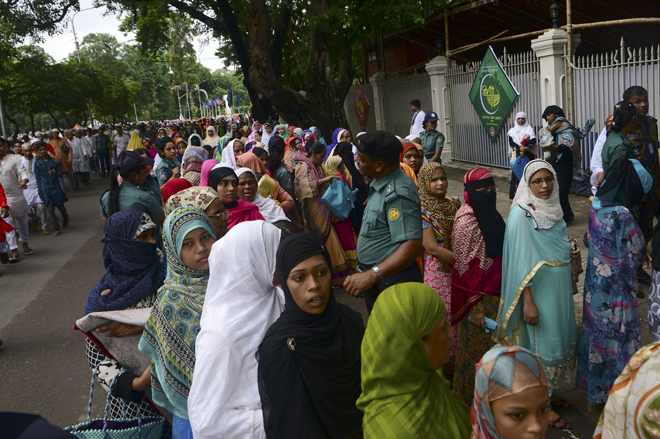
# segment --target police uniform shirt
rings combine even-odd
[[[160,186],[157,179],[154,175],[150,174],[145,181],[144,186],[143,184],[142,188],[147,188],[161,206],[163,205],[163,201],[162,194],[160,190]]]
[[[288,191],[292,189],[290,175],[291,175],[283,161],[278,167],[273,174],[273,178],[278,182],[283,189]]]
[[[167,159],[162,159],[158,166],[156,170],[156,176],[160,185],[167,183],[172,176],[173,170],[176,166],[173,162]]]
[[[156,196],[152,191],[145,187],[138,188],[135,184],[128,180],[124,180],[120,187],[118,200],[119,210],[123,211],[128,210],[135,210],[146,213],[154,220],[163,214],[164,212]],[[110,190],[107,190],[102,197],[101,202],[101,215],[105,218],[109,218],[109,202]]]
[[[370,186],[369,195],[357,244],[357,255],[360,263],[371,266],[377,265],[387,259],[400,245],[404,241],[411,239],[422,239],[422,232],[421,205],[417,188],[412,179],[398,168],[377,181],[373,180]]]
[[[425,157],[430,158],[434,156],[437,148],[443,148],[445,139],[444,135],[440,132],[436,130],[431,130],[427,136],[426,131],[422,131],[419,135],[424,149]]]

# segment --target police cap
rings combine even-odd
[[[122,174],[130,174],[136,172],[140,170],[146,166],[153,166],[154,160],[149,158],[143,157],[134,152],[135,151],[126,150],[121,152],[117,160],[119,166]]]
[[[376,131],[360,135],[355,141],[355,144],[358,151],[375,159],[384,161],[389,164],[399,161],[399,156],[403,149],[401,142],[397,139],[395,135],[386,131]]]

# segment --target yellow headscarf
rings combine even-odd
[[[346,180],[351,188],[353,188],[352,183],[352,177],[350,173],[344,165],[344,171],[342,174],[337,168],[343,164],[342,158],[339,156],[330,156],[326,161],[324,165],[325,171],[327,176],[338,174],[342,175]]]
[[[129,142],[127,146],[127,150],[132,150],[144,148],[142,144],[142,139],[141,139],[137,130],[135,130],[131,132]]]

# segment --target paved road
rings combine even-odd
[[[91,186],[69,195],[67,206],[71,219],[71,224],[60,237],[43,236],[39,230],[32,232],[30,243],[36,255],[21,258],[19,263],[0,267],[0,338],[5,343],[0,350],[0,411],[13,411],[37,413],[57,425],[68,426],[84,421],[91,374],[86,362],[83,336],[72,329],[72,325],[83,313],[89,292],[104,272],[101,256],[102,235],[98,201],[109,181],[94,176]],[[548,429],[547,439],[591,438],[599,415],[585,411],[585,392],[578,390],[560,393],[575,405],[574,409],[561,412],[573,427],[572,433]],[[572,205],[577,218],[569,227],[569,233],[580,239],[586,230],[590,204],[586,198],[572,197]],[[465,170],[448,168],[449,194],[462,197],[462,178]],[[509,209],[508,182],[499,178],[498,209],[506,217]],[[338,299],[362,313],[366,324],[367,317],[363,302],[339,290]],[[94,415],[100,415],[104,392],[100,390],[94,408]],[[640,308],[640,315],[646,314]],[[648,337],[648,330],[642,332]]]

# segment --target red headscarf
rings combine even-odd
[[[502,257],[487,258],[485,241],[476,216],[469,200],[467,191],[464,192],[465,202],[456,215],[451,238],[454,261],[452,268],[452,278],[451,301],[452,306],[451,325],[456,325],[469,313],[471,309],[481,301],[485,295],[500,296],[502,271]],[[475,168],[468,172],[462,181],[466,184],[493,177],[485,168]]]
[[[164,185],[162,189],[162,196],[165,204],[171,196],[185,189],[192,187],[194,185],[189,181],[182,178],[176,178],[171,180]]]
[[[483,168],[474,168],[466,173],[464,177],[463,182],[465,184],[487,178],[492,177],[492,174],[487,170]],[[465,203],[470,204],[468,193],[467,191],[464,191],[464,195]]]
[[[411,149],[413,149],[417,152],[419,157],[419,152],[416,146],[416,145],[411,142],[406,141],[401,145],[403,146],[403,150],[400,154],[400,162],[403,163],[403,158],[407,152]],[[418,174],[421,169],[423,162],[421,162],[418,167],[416,171],[414,171],[416,175]]]

